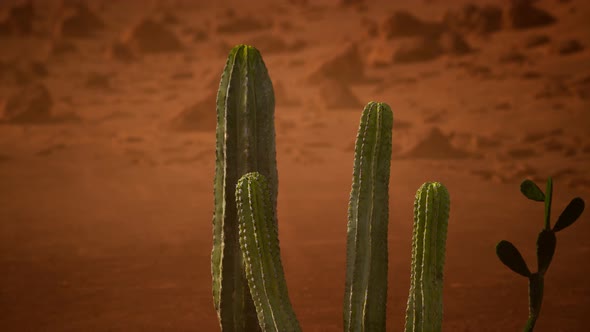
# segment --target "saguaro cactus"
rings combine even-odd
[[[388,190],[392,144],[393,113],[388,105],[383,103],[369,102],[363,111],[356,140],[352,187],[348,211],[347,252],[347,261],[344,306],[344,331],[385,331],[386,321],[388,256],[387,234],[388,230]]]
[[[244,265],[248,282],[257,312],[259,323],[263,331],[274,332],[300,332],[300,327],[290,302],[281,261],[277,225],[274,219],[267,180],[259,173],[253,172],[242,176],[237,185],[236,194],[239,222],[239,239],[244,261]]]
[[[414,223],[412,245],[412,255],[411,282],[406,314],[405,332],[433,332],[442,330],[442,319],[443,303],[442,299],[443,283],[443,272],[445,257],[447,229],[450,206],[450,199],[447,189],[439,182],[426,182],[417,191],[414,204]]]
[[[253,47],[239,44],[230,51],[225,68],[222,75],[217,97],[216,164],[214,187],[215,205],[213,221],[213,242],[212,259],[213,297],[222,331],[259,331],[255,307],[251,297],[243,267],[238,235],[238,220],[235,195],[236,184],[241,176],[249,172],[257,171],[268,179],[273,223],[276,222],[276,204],[278,192],[275,141],[274,116],[274,95],[271,81],[260,53]]]

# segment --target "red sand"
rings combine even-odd
[[[332,100],[386,101],[394,109],[394,149],[390,188],[390,267],[388,331],[402,330],[409,285],[412,203],[415,192],[424,181],[437,180],[447,185],[451,198],[444,294],[444,331],[520,331],[527,317],[527,281],[505,268],[495,256],[495,244],[502,239],[510,240],[521,250],[531,269],[535,270],[535,239],[542,225],[543,206],[525,199],[519,192],[520,181],[529,177],[542,186],[547,176],[555,176],[553,222],[572,197],[580,196],[590,203],[590,32],[587,28],[590,6],[588,1],[540,1],[535,5],[556,17],[552,24],[516,30],[505,16],[500,29],[486,35],[471,24],[453,25],[472,51],[460,56],[461,47],[425,33],[441,30],[444,13],[461,7],[466,1],[414,1],[395,6],[379,0],[344,8],[335,0],[318,1],[311,5],[261,1],[246,8],[237,1],[96,1],[87,1],[87,9],[60,9],[60,1],[33,1],[35,16],[28,17],[26,7],[0,20],[0,113],[4,118],[0,130],[0,331],[219,331],[212,300],[210,262],[212,227],[214,155],[214,106],[210,97],[217,87],[228,51],[237,42],[268,40],[260,47],[277,91],[276,127],[279,174],[279,216],[282,257],[291,298],[304,331],[341,331],[344,284],[346,215],[352,175],[353,145],[361,110],[357,107],[326,108]],[[587,210],[574,226],[558,234],[556,254],[547,275],[543,310],[535,331],[585,331],[590,305],[590,218]],[[385,21],[395,9],[405,9],[422,20],[420,38],[429,38],[426,49],[411,48],[410,62],[395,60],[398,49],[425,45],[405,37],[386,38]],[[172,34],[158,31],[159,41],[134,37],[130,29],[147,17]],[[17,92],[36,82],[48,88],[51,100],[18,97]],[[354,95],[331,95],[320,80],[337,79]],[[350,42],[357,45],[358,54],[345,53]],[[0,2],[0,8],[11,9],[17,0]],[[192,106],[196,115],[177,117]],[[204,124],[181,123],[185,118]]]

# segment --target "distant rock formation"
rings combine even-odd
[[[11,95],[0,104],[0,112],[3,122],[18,123],[35,123],[48,121],[51,117],[51,110],[53,106],[53,101],[50,92],[46,86],[42,84],[36,83],[25,86]]]
[[[574,39],[569,39],[561,42],[555,47],[554,51],[556,54],[564,56],[581,52],[585,49],[584,45],[579,42],[578,40]]]
[[[551,38],[548,36],[544,34],[536,34],[530,36],[525,39],[524,43],[524,47],[530,49],[538,47],[549,44],[551,42]]]
[[[474,158],[479,156],[466,150],[457,148],[451,144],[451,135],[445,135],[439,127],[435,126],[411,149],[405,153],[401,154],[398,158],[411,159],[453,159]]]
[[[35,14],[32,0],[30,0],[17,4],[10,8],[2,19],[0,19],[0,36],[5,35],[30,35],[33,30],[33,25]]]
[[[444,53],[438,39],[430,37],[419,37],[401,41],[393,56],[393,63],[401,64],[430,61],[436,59]]]
[[[359,52],[357,43],[351,44],[333,57],[320,65],[309,77],[309,81],[313,84],[325,79],[333,79],[348,83],[357,83],[366,80],[364,64]]]
[[[48,76],[49,73],[45,63],[37,61],[27,61],[23,60],[9,61],[3,62],[5,61],[0,60],[0,83],[5,83],[9,85],[19,85],[21,86],[29,84],[37,79],[42,79]]]
[[[319,88],[320,99],[323,106],[328,110],[337,109],[353,109],[362,110],[363,104],[353,92],[348,85],[339,80],[323,80]]]
[[[381,34],[387,39],[409,37],[418,37],[436,35],[440,34],[444,28],[440,23],[432,22],[425,22],[409,12],[400,10],[395,12],[384,20],[381,26]]]
[[[480,6],[472,3],[464,5],[460,10],[451,10],[445,13],[443,20],[445,26],[449,29],[469,34],[473,34],[484,35],[496,32],[502,29],[503,16],[501,8],[493,5],[488,5]]]
[[[534,1],[530,0],[511,0],[510,5],[507,10],[507,18],[509,26],[515,29],[527,29],[546,26],[554,23],[558,20],[553,15],[542,9],[538,8],[534,5]]]
[[[66,1],[62,6],[60,16],[55,27],[55,31],[56,36],[66,38],[89,38],[94,37],[105,28],[105,24],[101,18],[93,11],[88,6],[86,2],[82,1]]]
[[[456,56],[464,55],[472,52],[473,50],[472,48],[462,35],[458,32],[453,31],[449,31],[442,34],[439,39],[439,43],[442,50],[445,54]]]
[[[217,122],[217,113],[216,108],[217,92],[212,90],[207,96],[182,110],[171,122],[171,129],[178,131],[215,131]]]
[[[131,50],[139,54],[152,54],[176,52],[182,51],[184,48],[182,44],[175,34],[175,33],[168,29],[163,24],[149,18],[145,18],[133,26],[123,34],[122,43]]]
[[[125,63],[130,63],[135,61],[139,58],[134,52],[128,45],[124,43],[119,41],[115,41],[107,47],[105,54],[107,59],[119,61]]]

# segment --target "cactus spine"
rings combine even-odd
[[[393,112],[386,103],[369,102],[363,110],[356,140],[352,187],[348,211],[347,248],[347,261],[344,306],[344,331],[385,331],[386,327],[387,280],[388,264],[388,246],[387,242],[388,224],[388,191],[392,145]]]
[[[235,195],[235,189],[239,178],[249,172],[256,171],[267,177],[273,221],[276,222],[276,203],[278,191],[276,160],[274,118],[274,96],[272,83],[259,51],[253,47],[239,44],[230,51],[221,79],[217,97],[216,164],[214,186],[215,206],[213,220],[213,235],[212,268],[214,305],[223,331],[259,331],[255,307],[250,294],[242,262],[238,236],[238,220]]]
[[[414,204],[414,223],[412,245],[412,255],[411,282],[406,313],[405,332],[433,332],[442,330],[442,319],[443,303],[442,299],[443,281],[443,272],[445,256],[445,250],[450,204],[450,199],[447,189],[439,182],[426,182],[417,191]]]
[[[236,192],[236,198],[239,220],[239,237],[247,279],[258,315],[258,320],[263,331],[276,332],[297,332],[301,330],[289,299],[284,273],[280,257],[280,251],[277,226],[274,219],[270,193],[267,181],[260,173],[254,172],[242,176],[237,185]]]

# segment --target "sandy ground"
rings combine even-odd
[[[363,104],[371,100],[387,102],[394,111],[394,149],[391,173],[390,200],[388,332],[402,330],[409,285],[413,194],[424,181],[443,181],[451,195],[444,291],[444,331],[520,331],[527,317],[527,281],[505,268],[495,256],[495,244],[502,239],[513,241],[534,271],[536,234],[542,226],[543,205],[526,200],[519,192],[519,182],[528,177],[543,187],[547,175],[555,178],[553,221],[572,198],[579,196],[590,202],[590,30],[588,1],[540,1],[511,16],[509,2],[474,1],[469,11],[466,1],[356,1],[348,7],[335,0],[278,2],[262,1],[245,6],[238,1],[87,1],[33,1],[32,9],[15,0],[2,0],[0,27],[0,321],[0,331],[219,331],[212,300],[210,263],[215,139],[215,93],[227,54],[234,44],[249,43],[260,48],[276,89],[277,156],[279,171],[279,216],[282,257],[291,299],[304,331],[341,331],[344,286],[346,214],[352,174],[353,145]],[[590,304],[590,218],[586,211],[575,225],[559,234],[556,254],[546,278],[545,300],[536,331],[586,331]]]

